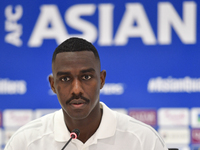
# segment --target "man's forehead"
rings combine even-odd
[[[89,57],[90,58],[94,58],[95,60],[95,56],[93,52],[91,51],[75,51],[73,52],[61,52],[57,54],[55,60],[57,60],[61,58],[71,58],[76,57],[74,58],[79,57],[81,58],[81,57],[85,58]]]
[[[92,67],[97,68],[95,67],[100,67],[100,63],[98,59],[94,56],[93,52],[89,51],[80,51],[76,52],[66,52],[58,53],[55,60],[52,65],[53,68],[51,69],[56,69],[56,71],[59,67],[59,69],[63,67],[65,68],[72,67],[76,68],[77,66],[88,67]]]

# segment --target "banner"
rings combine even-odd
[[[19,110],[19,114],[13,113],[15,117],[23,119],[21,111],[28,111],[25,122],[35,118],[33,114],[40,109],[56,110],[61,108],[56,95],[52,92],[49,84],[48,77],[52,72],[51,67],[51,61],[54,50],[61,42],[70,37],[79,37],[84,38],[93,43],[99,53],[101,61],[101,69],[107,71],[106,83],[100,94],[100,99],[111,108],[116,109],[120,109],[127,114],[145,122],[149,123],[162,134],[169,135],[166,139],[172,147],[179,145],[179,148],[184,150],[197,149],[200,142],[195,134],[199,134],[198,124],[200,113],[200,104],[199,100],[200,96],[200,31],[199,25],[200,16],[199,1],[168,0],[170,1],[153,0],[155,1],[133,0],[116,1],[112,0],[108,2],[104,0],[93,1],[89,0],[64,1],[58,0],[29,1],[21,0],[16,1],[10,0],[2,0],[0,3],[0,70],[0,126],[2,126],[0,133],[4,138],[0,141],[0,145],[5,145],[7,137],[12,134],[3,128],[6,128],[4,120],[9,119],[9,111]],[[170,121],[164,127],[172,125],[176,127],[184,126],[184,129],[176,131],[163,128],[163,124],[166,120]],[[174,138],[173,134],[178,135],[179,133],[189,137],[182,140]],[[173,116],[183,119],[184,124],[175,124]],[[174,141],[177,141],[181,144],[171,143],[170,136],[173,136]],[[190,129],[193,136],[192,141],[190,137]],[[158,120],[161,115],[165,120]],[[193,121],[188,119],[193,117]],[[150,115],[149,112],[155,116]]]

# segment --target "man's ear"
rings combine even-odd
[[[49,75],[49,82],[52,90],[56,95],[56,91],[54,85],[54,79],[52,75]]]
[[[102,70],[100,74],[101,84],[100,89],[102,89],[105,83],[106,73],[106,71],[104,69],[103,72]]]

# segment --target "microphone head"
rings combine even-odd
[[[76,138],[80,135],[80,131],[77,129],[75,129],[70,133],[70,137],[73,139],[78,139]]]

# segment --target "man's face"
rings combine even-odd
[[[104,71],[100,72],[100,62],[94,56],[93,52],[87,51],[82,51],[80,52],[66,52],[58,53],[55,60],[52,65],[53,71],[53,78],[51,75],[49,78],[52,90],[57,94],[58,99],[65,114],[74,119],[83,119],[87,117],[93,111],[98,111],[94,110],[95,106],[99,105],[99,98],[100,90],[103,86],[105,81],[106,72]]]

